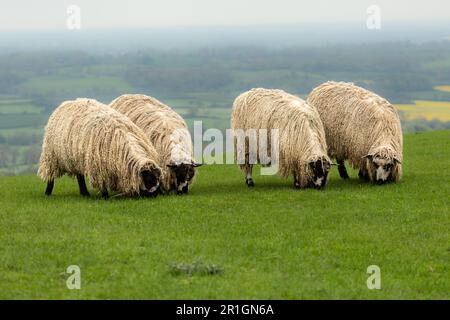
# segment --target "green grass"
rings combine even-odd
[[[294,299],[298,298],[427,299],[448,299],[450,290],[450,235],[449,188],[450,131],[405,135],[404,179],[398,184],[375,186],[359,182],[353,170],[350,181],[340,180],[334,167],[327,190],[293,190],[291,180],[255,175],[255,189],[247,189],[240,171],[233,165],[214,165],[201,167],[196,184],[188,196],[162,196],[152,200],[114,199],[104,201],[95,196],[85,200],[78,195],[76,182],[68,178],[57,180],[52,198],[43,197],[44,184],[33,176],[0,178],[0,298],[190,298],[194,299],[227,298]],[[79,265],[81,269],[81,290],[67,290],[65,283],[68,276],[65,271],[69,265]],[[368,265],[378,265],[381,269],[381,290],[367,290]]]

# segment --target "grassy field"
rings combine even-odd
[[[196,184],[188,196],[162,196],[152,200],[114,199],[104,201],[95,196],[85,200],[78,195],[76,182],[68,178],[57,180],[52,198],[43,197],[44,184],[33,176],[0,178],[0,298],[190,298],[194,299],[231,298],[293,299],[302,298],[346,298],[379,299],[450,298],[450,220],[449,199],[450,131],[405,135],[404,179],[396,185],[375,186],[359,182],[353,170],[350,181],[340,180],[334,168],[326,190],[293,190],[291,181],[284,181],[277,177],[262,177],[255,174],[256,188],[248,190],[236,165],[214,165],[201,167]],[[66,267],[77,264],[81,269],[81,290],[66,289]],[[381,267],[381,290],[368,290],[366,269],[370,264]],[[217,274],[197,273],[199,264],[221,272]],[[186,275],[182,272],[190,268],[194,274]]]

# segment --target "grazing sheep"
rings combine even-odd
[[[359,169],[359,178],[379,183],[397,181],[401,178],[402,170],[402,134],[400,121],[397,112],[388,101],[374,93],[350,83],[338,82],[326,82],[313,90],[307,99],[307,103],[317,108],[323,122],[330,156],[336,157],[340,176],[345,179],[349,178],[343,161],[348,160],[352,167]]]
[[[326,144],[324,130],[319,116],[316,110],[307,104],[300,98],[280,90],[274,90],[258,88],[246,92],[237,97],[234,103],[231,118],[231,127],[234,133],[235,157],[240,158],[245,152],[245,164],[238,164],[245,174],[246,184],[250,187],[254,186],[252,175],[252,168],[254,163],[250,163],[249,144],[249,139],[245,140],[244,146],[238,145],[237,130],[244,130],[255,129],[259,131],[267,128],[268,136],[271,136],[271,130],[278,129],[279,137],[279,143],[278,147],[279,153],[278,174],[285,179],[292,173],[294,177],[294,186],[298,188],[309,187],[321,188],[325,186],[331,162],[326,152]],[[258,151],[256,162],[265,164]],[[270,153],[272,141],[269,141],[266,153]],[[257,144],[260,148],[262,143],[258,138]]]
[[[89,196],[85,183],[84,176],[88,177],[92,186],[100,190],[104,198],[108,198],[108,189],[121,192],[126,195],[156,195],[161,175],[161,170],[158,165],[159,159],[155,150],[142,131],[125,116],[103,104],[93,99],[79,99],[64,102],[52,113],[46,126],[38,174],[47,184],[46,195],[51,195],[55,179],[66,173],[77,177],[81,195]]]
[[[122,95],[110,103],[110,107],[120,112],[130,118],[137,126],[141,128],[153,144],[160,156],[164,177],[161,188],[164,193],[168,193],[172,190],[176,190],[178,194],[188,193],[190,186],[192,186],[196,172],[195,168],[201,165],[194,161],[193,154],[193,150],[191,138],[186,124],[182,117],[170,108],[154,98],[145,95],[137,94]]]

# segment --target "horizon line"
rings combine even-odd
[[[101,27],[83,27],[76,31],[80,32],[87,31],[101,32],[110,31],[138,31],[162,30],[167,31],[171,30],[196,29],[240,29],[263,28],[277,28],[322,26],[325,28],[331,26],[341,25],[343,27],[348,27],[358,25],[365,25],[365,21],[359,20],[355,20],[351,21],[328,21],[324,23],[319,21],[315,22],[310,21],[306,22],[267,23],[269,24],[260,23],[256,24],[239,24],[231,25],[227,24],[201,25],[189,25],[145,26]],[[435,20],[413,20],[401,19],[399,20],[387,20],[382,22],[382,24],[391,26],[396,25],[396,27],[403,26],[409,26],[413,25],[429,27],[445,24],[450,25],[450,20],[445,19]],[[9,28],[4,26],[0,28],[0,33],[10,33],[14,32],[25,33],[51,33],[69,30],[64,26],[58,27],[18,28]]]

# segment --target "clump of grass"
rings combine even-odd
[[[174,262],[170,264],[170,273],[175,276],[185,275],[190,276],[199,275],[203,276],[212,275],[218,275],[223,273],[223,269],[215,264],[207,263],[200,261],[195,261],[192,263],[176,263]]]

